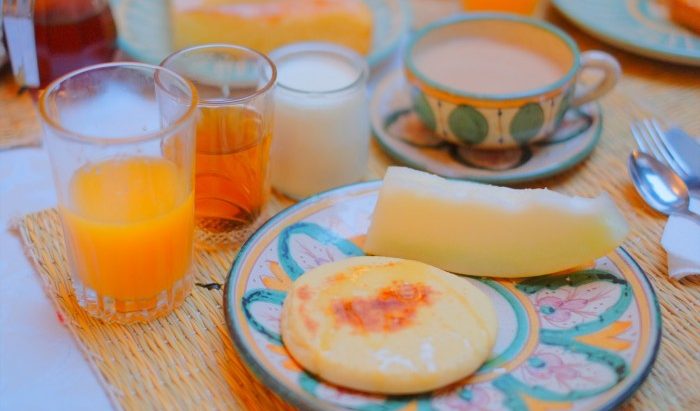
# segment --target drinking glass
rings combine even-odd
[[[169,312],[183,301],[191,289],[194,221],[194,133],[197,92],[185,79],[165,68],[137,63],[109,63],[89,67],[70,73],[50,84],[40,97],[39,107],[58,197],[58,208],[61,219],[70,271],[77,300],[90,314],[106,321],[125,323],[148,320]]]
[[[197,126],[195,189],[196,243],[205,246],[235,246],[244,241],[264,217],[263,212],[270,190],[268,174],[273,110],[273,89],[277,77],[275,65],[265,55],[245,47],[223,44],[206,44],[181,50],[167,57],[160,65],[174,71],[191,81],[198,90],[200,115]]]

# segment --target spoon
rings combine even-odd
[[[661,213],[668,215],[675,213],[690,215],[688,210],[689,202],[689,196],[687,186],[680,177],[667,166],[648,154],[635,150],[630,155],[628,162],[628,168],[636,190],[649,206]]]

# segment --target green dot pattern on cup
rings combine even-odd
[[[448,120],[449,127],[454,135],[465,143],[470,144],[479,144],[487,137],[489,128],[487,120],[483,114],[473,107],[466,105],[460,105],[453,110],[450,114]]]
[[[544,123],[544,111],[540,105],[540,104],[530,102],[521,107],[513,118],[510,124],[510,133],[515,140],[520,144],[526,144],[539,133]]]
[[[436,120],[435,115],[427,99],[423,93],[417,92],[414,98],[414,103],[415,109],[418,115],[427,127],[432,131],[436,131]]]

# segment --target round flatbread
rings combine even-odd
[[[496,340],[497,320],[495,311],[489,297],[467,280],[421,262],[385,257],[356,257],[319,266],[307,272],[295,281],[284,303],[281,320],[281,331],[284,344],[294,359],[308,371],[332,383],[357,390],[389,394],[403,394],[429,391],[464,378],[477,370],[490,354]]]

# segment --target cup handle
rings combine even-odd
[[[581,71],[589,69],[601,70],[603,73],[602,79],[596,83],[588,86],[581,86],[577,84],[577,88],[575,93],[571,102],[571,106],[578,106],[597,99],[601,97],[612,89],[619,80],[621,73],[621,67],[617,60],[609,54],[601,51],[588,51],[581,54]]]

